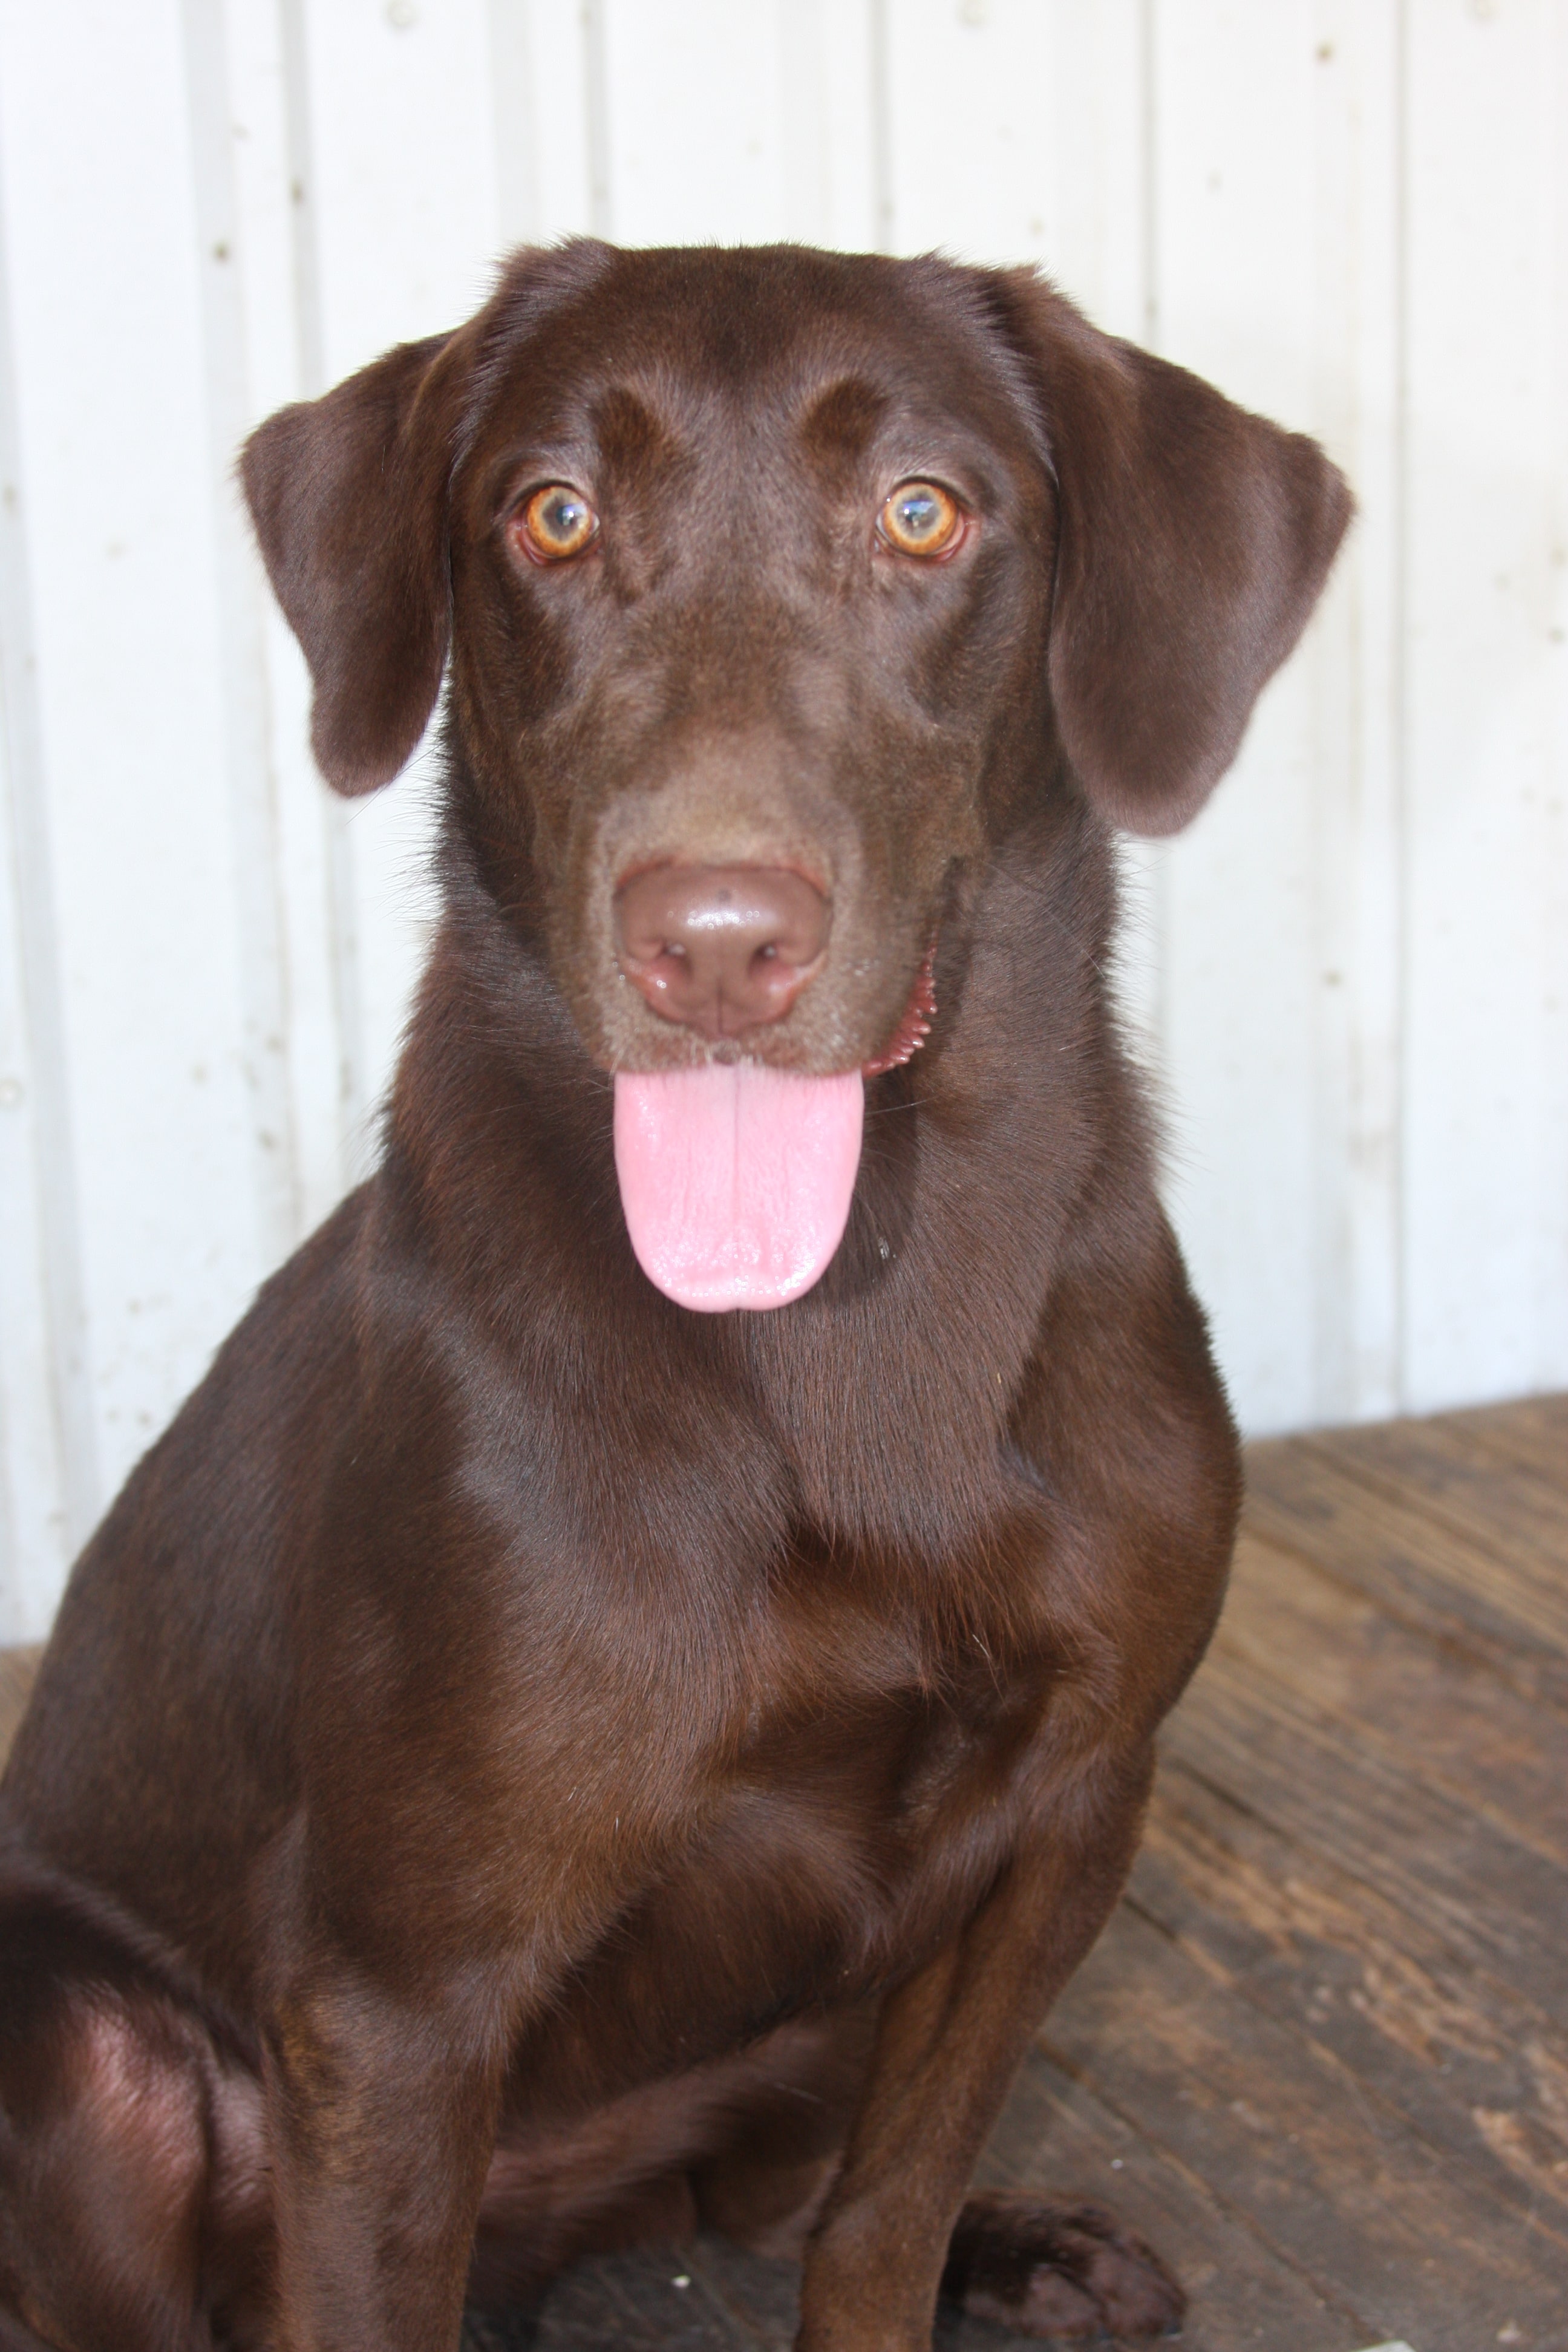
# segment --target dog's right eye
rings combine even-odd
[[[955,499],[938,484],[921,479],[903,483],[885,502],[877,525],[882,540],[902,554],[930,558],[948,554],[961,538],[964,516]]]
[[[560,562],[581,553],[597,534],[600,520],[583,495],[568,485],[554,482],[534,491],[513,520],[512,533],[525,552],[536,562]]]

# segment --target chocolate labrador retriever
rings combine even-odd
[[[1022,2051],[1109,1915],[1136,1845],[1157,1727],[1202,1654],[1221,1598],[1238,1496],[1233,1426],[1157,1191],[1150,1124],[1108,992],[1114,827],[1165,833],[1199,808],[1310,610],[1349,515],[1348,492],[1319,450],[1092,327],[1034,274],[791,249],[622,253],[588,242],[516,257],[479,315],[270,420],[246,449],[242,476],[268,573],[313,672],[315,754],[342,793],[384,784],[445,698],[444,913],[395,1083],[380,1169],[274,1278],[112,1508],[75,1570],[5,1783],[0,1866],[0,2341],[9,2352],[437,2352],[457,2343],[463,2306],[523,2304],[574,2255],[706,2221],[752,2246],[804,2248],[802,2347],[915,2352],[942,2288],[1022,2330],[1159,2332],[1182,2308],[1161,2262],[1101,2211],[964,2194]]]

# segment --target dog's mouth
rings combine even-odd
[[[906,1063],[923,1044],[934,1015],[934,940],[921,968],[900,1024],[884,1050],[856,1070],[809,1076],[742,1059],[658,1073],[619,1072],[615,1077],[614,1151],[624,1213],[636,1256],[650,1282],[677,1303],[699,1312],[769,1311],[799,1297],[819,1280],[837,1252],[847,1221],[860,1155],[866,1080]]]

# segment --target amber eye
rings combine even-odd
[[[599,527],[596,514],[581,494],[568,485],[554,483],[541,488],[529,498],[514,526],[530,554],[548,562],[562,561],[580,553],[596,535]]]
[[[954,542],[963,523],[963,512],[951,494],[934,483],[919,480],[902,483],[885,502],[878,524],[882,537],[900,552],[918,556],[932,556],[945,552]]]

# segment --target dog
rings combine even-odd
[[[392,1089],[379,1169],[273,1278],[110,1509],[71,1578],[0,1793],[0,2344],[6,2352],[437,2352],[477,2307],[526,2306],[574,2256],[707,2225],[802,2260],[802,2352],[915,2352],[942,2289],[1022,2332],[1157,2334],[1180,2319],[1181,2290],[1158,2256],[1100,2210],[965,2194],[1021,2053],[1111,1910],[1137,1845],[1158,1726],[1205,1651],[1225,1586],[1240,1490],[1233,1423],[1156,1186],[1155,1140],[1110,992],[1115,829],[1166,834],[1200,808],[1315,603],[1352,507],[1322,452],[1090,324],[1036,273],[786,247],[632,252],[586,240],[514,257],[479,314],[270,419],[247,445],[241,478],[269,578],[312,672],[314,755],[338,792],[372,792],[405,764],[444,690],[443,913]]]

